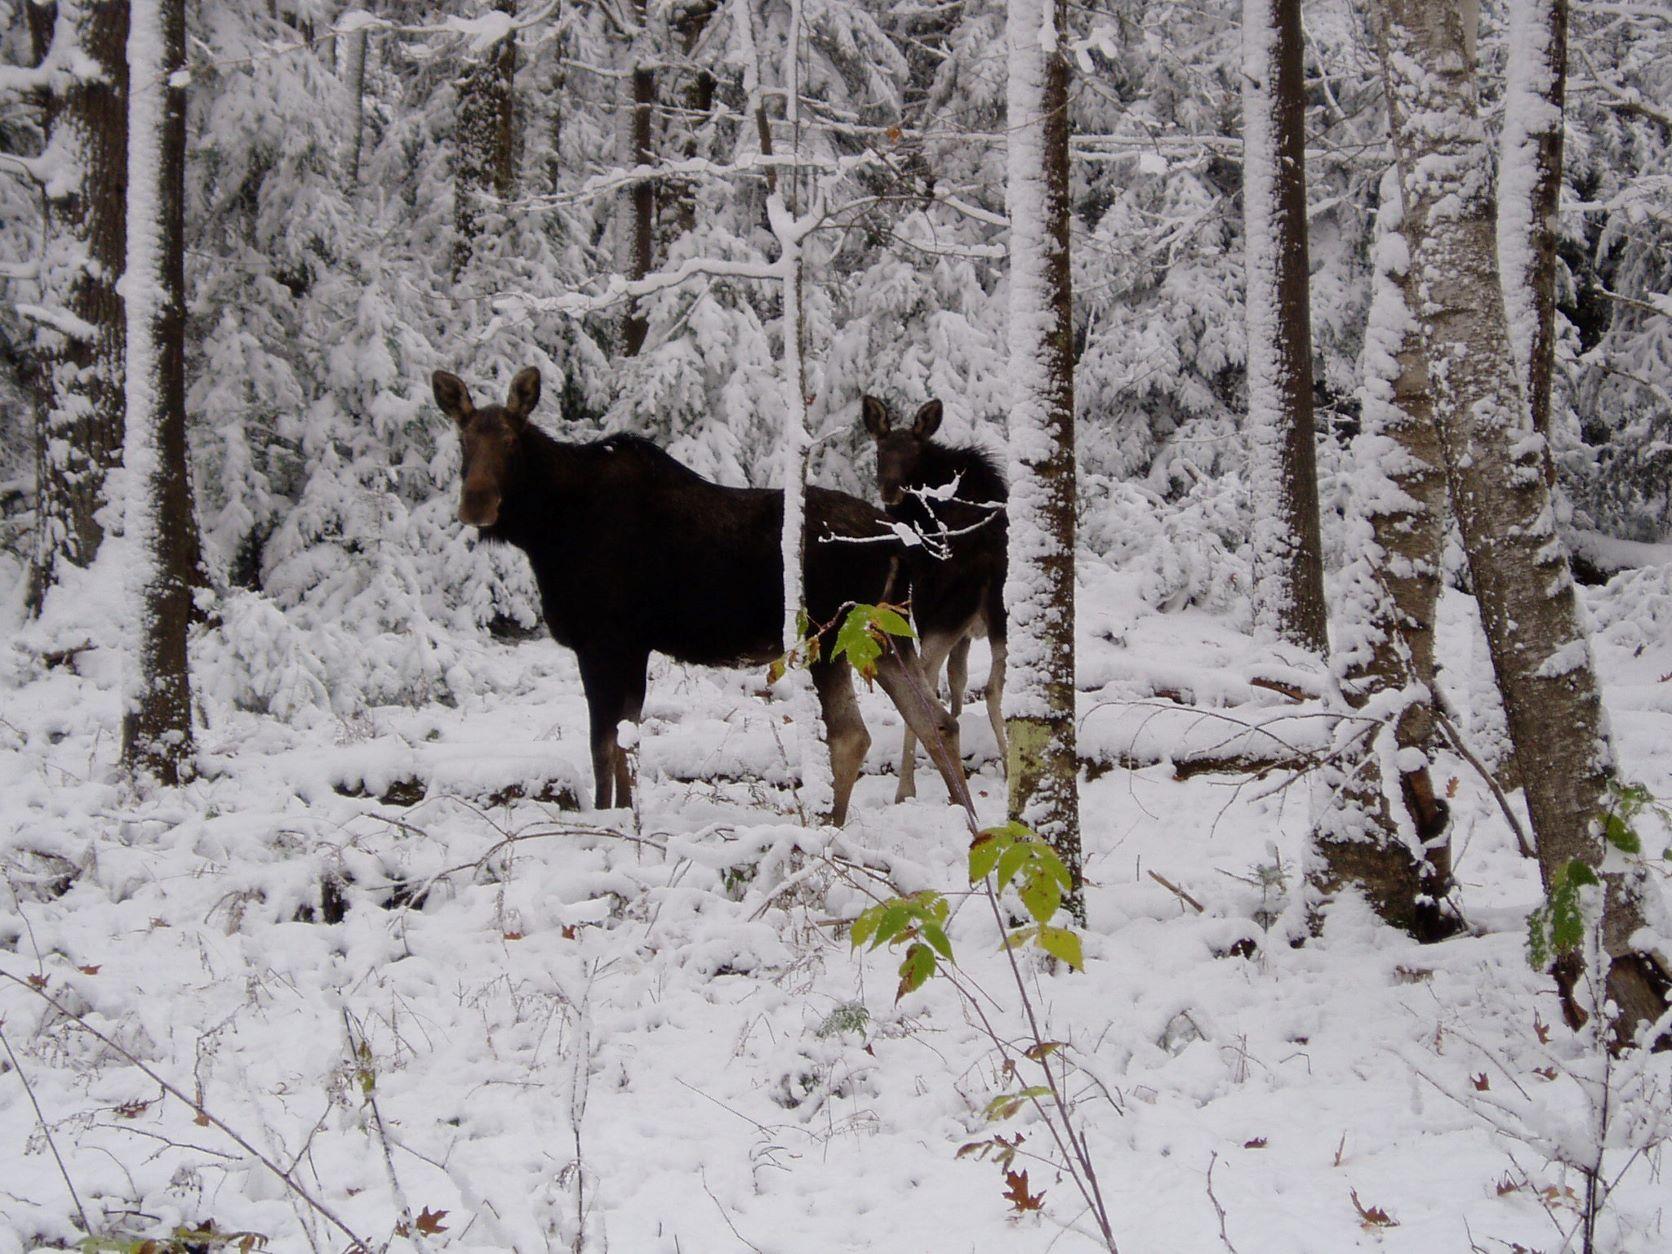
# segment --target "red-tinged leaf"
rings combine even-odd
[[[211,1126],[211,1121],[207,1115],[200,1110],[194,1117],[193,1122],[198,1126],[206,1127]]]
[[[1003,1195],[1016,1213],[1020,1214],[1038,1210],[1042,1208],[1045,1191],[1034,1194],[1029,1191],[1027,1169],[1018,1172],[1006,1170],[1005,1177],[1007,1187]]]
[[[48,982],[45,976],[37,974],[32,974],[27,977],[27,982],[30,987],[38,991],[46,988]]]
[[[1507,1175],[1496,1184],[1496,1194],[1501,1197],[1519,1191],[1522,1186],[1511,1179]]]
[[[507,931],[502,934],[502,939],[506,941],[519,941],[524,938],[520,931]]]
[[[1360,1200],[1355,1190],[1350,1190],[1350,1196],[1353,1204],[1361,1218],[1362,1225],[1367,1228],[1398,1226],[1398,1222],[1392,1218],[1386,1210],[1378,1206],[1365,1206]]]
[[[434,1235],[446,1231],[446,1226],[441,1222],[449,1212],[445,1210],[430,1211],[426,1206],[414,1222],[417,1230],[428,1235]]]
[[[1551,1065],[1547,1067],[1535,1069],[1532,1073],[1552,1082],[1557,1078],[1558,1072],[1555,1065]]]
[[[1482,1072],[1471,1076],[1471,1080],[1473,1087],[1478,1091],[1488,1091],[1490,1086],[1488,1074]]]
[[[921,942],[916,942],[909,947],[899,970],[901,978],[896,995],[896,1003],[907,994],[922,986],[933,973],[936,967],[936,958],[933,950]]]
[[[576,925],[563,925],[561,928],[561,935],[564,940],[577,940],[578,932]]]
[[[1544,1023],[1539,1015],[1535,1012],[1534,1028],[1535,1034],[1541,1044],[1548,1044],[1550,1037],[1550,1030],[1548,1025]]]
[[[122,1103],[115,1107],[115,1113],[122,1118],[129,1119],[137,1118],[154,1104],[154,1099],[134,1099],[127,1102]]]
[[[98,975],[101,969],[101,965],[95,964],[84,965],[77,968],[83,975],[94,976]]]
[[[1268,1138],[1262,1136],[1251,1138],[1243,1143],[1243,1148],[1254,1150],[1267,1148],[1268,1142]]]

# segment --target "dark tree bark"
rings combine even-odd
[[[1325,802],[1314,835],[1315,858],[1307,879],[1326,899],[1348,883],[1359,888],[1383,920],[1428,940],[1453,929],[1439,905],[1450,889],[1449,809],[1435,792],[1430,770],[1435,737],[1434,625],[1439,592],[1445,523],[1443,463],[1420,338],[1411,312],[1414,302],[1397,175],[1391,170],[1383,179],[1373,249],[1373,292],[1363,355],[1362,427],[1352,446],[1355,488],[1346,519],[1348,553],[1355,555],[1343,576],[1333,665],[1348,705],[1368,721],[1346,720],[1336,737],[1349,750],[1338,765],[1323,772]]]
[[[1009,50],[1007,198],[1011,223],[1010,355],[1013,395],[1010,422],[1009,636],[1006,699],[1010,813],[1049,841],[1073,875],[1074,886],[1066,906],[1084,922],[1075,719],[1075,596],[1076,507],[1067,66],[1060,48],[1044,46],[1046,5],[1051,5],[1055,32],[1067,30],[1065,0],[1010,0],[1007,25]]]
[[[469,58],[457,81],[458,105],[455,133],[455,232],[452,269],[455,280],[464,274],[490,223],[501,216],[487,199],[507,200],[514,194],[516,179],[515,75],[517,59],[516,38],[514,30],[496,43],[486,56]],[[492,0],[492,10],[510,15],[515,14],[515,0]]]
[[[351,111],[347,144],[347,173],[350,186],[358,185],[364,133],[364,87],[368,34],[363,28],[347,33],[344,46],[345,63],[344,72],[345,87],[350,101]]]
[[[634,40],[634,64],[631,74],[630,159],[636,167],[647,167],[654,162],[653,134],[656,82],[654,71],[645,63],[651,55],[647,8],[643,0],[636,4],[637,31]],[[630,197],[630,236],[628,245],[627,276],[629,280],[639,280],[649,274],[653,266],[656,204],[656,183],[647,176],[634,180]],[[633,301],[622,323],[622,351],[624,356],[634,357],[642,350],[648,330],[648,321],[638,302]]]
[[[1419,316],[1453,513],[1458,521],[1533,826],[1546,892],[1571,877],[1570,864],[1582,863],[1604,886],[1600,941],[1608,964],[1606,994],[1618,1009],[1624,1035],[1655,1019],[1664,1008],[1668,977],[1653,955],[1634,950],[1630,939],[1661,904],[1646,900],[1660,890],[1644,869],[1610,853],[1601,833],[1617,772],[1590,647],[1564,547],[1557,533],[1539,444],[1525,439],[1524,405],[1513,364],[1496,256],[1490,153],[1479,115],[1471,0],[1383,0],[1381,53],[1405,203],[1416,225],[1410,237]],[[1554,971],[1570,1024],[1586,1014],[1576,991],[1586,973],[1581,952],[1559,958]]]
[[[125,1],[63,0],[60,6],[29,6],[38,49],[46,52],[43,37],[72,42],[95,68],[45,98],[47,149],[74,176],[59,181],[45,200],[45,253],[42,259],[42,319],[37,339],[42,400],[37,428],[38,533],[29,601],[37,609],[63,564],[88,565],[105,535],[99,515],[107,500],[106,479],[122,456],[124,325],[122,302],[116,291],[125,263],[126,121],[128,6]]]
[[[1305,94],[1299,0],[1244,0],[1245,79],[1244,196],[1247,258],[1248,378],[1257,620],[1284,639],[1322,656],[1328,649],[1316,473],[1304,147]]]
[[[185,66],[185,0],[136,0],[127,51],[130,80],[126,307],[128,403],[125,463],[130,478],[127,527],[138,572],[137,679],[123,722],[123,761],[132,774],[173,786],[190,776],[193,750],[187,644],[198,553],[185,440],[184,172],[186,128],[186,90],[173,79]]]

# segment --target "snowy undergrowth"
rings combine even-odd
[[[159,1236],[184,1223],[263,1233],[277,1250],[341,1249],[347,1240],[252,1156],[137,1065],[193,1097],[369,1242],[465,1250],[1092,1250],[1067,1179],[1023,1158],[1044,1210],[1015,1218],[992,1163],[955,1160],[957,1146],[1003,1131],[1043,1154],[1044,1131],[1023,1117],[995,1129],[981,1111],[1007,1081],[977,1026],[940,981],[894,1005],[893,962],[851,957],[840,927],[877,893],[960,887],[966,837],[933,785],[916,804],[889,805],[899,726],[878,695],[862,698],[875,740],[848,828],[831,839],[794,822],[783,707],[757,698],[762,676],[655,664],[640,752],[641,816],[568,809],[585,784],[585,711],[571,656],[545,640],[513,646],[447,636],[460,665],[450,705],[368,708],[339,718],[317,703],[289,722],[237,700],[240,648],[201,649],[204,777],[179,792],[135,803],[114,782],[117,659],[99,644],[47,668],[9,608],[0,715],[0,966],[112,1040],[103,1044],[26,986],[0,980],[0,1028],[23,1070],[0,1072],[0,1252],[74,1242],[80,1235],[54,1146],[89,1217],[103,1233]],[[1585,1129],[1581,1053],[1560,1026],[1554,996],[1524,962],[1522,921],[1538,887],[1480,782],[1451,760],[1462,904],[1481,934],[1420,948],[1343,903],[1318,941],[1290,949],[1284,935],[1306,821],[1304,789],[1211,774],[1178,781],[1169,762],[1200,753],[1311,746],[1307,672],[1206,610],[1154,613],[1131,576],[1091,563],[1081,571],[1083,753],[1098,764],[1083,794],[1090,916],[1084,977],[1026,969],[1051,1038],[1069,1041],[1073,1089],[1123,1251],[1298,1251],[1559,1248],[1583,1182],[1549,1160]],[[1644,570],[1594,593],[1599,655],[1626,766],[1659,793],[1672,792],[1667,574]],[[1021,1032],[990,915],[956,898],[951,940],[1003,1031]],[[1609,1248],[1650,1251],[1665,1244],[1654,1155],[1633,1167],[1610,1204]],[[984,816],[1003,808],[980,705],[963,725]],[[1453,675],[1477,665],[1462,600],[1445,605],[1441,650]],[[1525,1099],[1520,1135],[1495,1130],[1493,1102]]]

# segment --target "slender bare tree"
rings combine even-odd
[[[1564,547],[1556,531],[1540,440],[1528,438],[1497,267],[1491,156],[1479,110],[1473,0],[1382,0],[1380,51],[1407,213],[1418,315],[1452,506],[1461,533],[1528,805],[1547,893],[1571,892],[1592,879],[1604,885],[1601,933],[1607,995],[1617,1007],[1624,1034],[1655,1020],[1664,1008],[1668,977],[1653,955],[1634,949],[1631,938],[1645,923],[1647,896],[1658,891],[1644,870],[1609,854],[1603,833],[1617,772],[1589,641]],[[1560,957],[1554,971],[1570,1023],[1585,1013],[1576,992],[1586,971],[1579,950]]]
[[[1299,0],[1244,0],[1244,217],[1245,221],[1248,412],[1256,621],[1285,640],[1323,656],[1328,648],[1316,472],[1305,171],[1305,94]]]
[[[1075,704],[1075,457],[1067,92],[1068,71],[1061,44],[1066,26],[1066,0],[1009,0],[1007,30],[1009,60],[1007,206],[1011,230],[1009,304],[1011,403],[1009,415],[1009,573],[1005,592],[1010,616],[1006,697],[1010,813],[1050,841],[1074,876],[1070,910],[1083,921]]]
[[[1554,368],[1558,218],[1563,171],[1565,90],[1567,51],[1567,0],[1510,0],[1509,9],[1504,118],[1501,141],[1498,245],[1511,345],[1533,430],[1545,437],[1545,476],[1553,486],[1556,470],[1549,446]]]
[[[37,322],[38,377],[43,391],[37,430],[38,527],[29,600],[37,609],[63,563],[87,565],[103,541],[107,475],[120,462],[123,440],[124,311],[117,290],[125,258],[126,113],[128,8],[126,0],[60,0],[59,4],[28,6],[49,81],[42,89],[48,139],[40,166],[53,172],[44,189],[44,251],[39,263],[41,302],[27,309]]]
[[[516,177],[515,75],[517,62],[516,31],[511,29],[483,55],[467,53],[467,62],[457,81],[458,101],[455,134],[455,227],[452,266],[455,279],[464,273],[482,237],[490,212],[487,198],[506,199],[514,194]],[[490,0],[483,7],[508,15],[515,15],[515,0]]]
[[[636,22],[631,35],[630,110],[626,153],[629,165],[647,169],[655,160],[652,137],[656,94],[656,75],[651,63],[653,44],[648,10],[644,0],[637,0],[634,11]],[[626,247],[626,271],[630,280],[642,279],[651,272],[654,262],[656,181],[646,176],[634,179],[629,190],[629,213]],[[622,325],[622,355],[635,357],[643,347],[648,330],[648,321],[638,301],[631,301]]]
[[[127,271],[122,282],[127,318],[127,407],[124,463],[127,481],[126,540],[130,547],[136,593],[134,676],[123,726],[123,760],[131,772],[172,786],[190,775],[193,749],[187,643],[197,551],[185,441],[184,300],[185,26],[184,0],[134,0],[127,46],[129,86],[127,221]]]

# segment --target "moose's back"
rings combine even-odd
[[[531,458],[517,513],[497,535],[527,550],[536,575],[548,624],[560,643],[656,651],[686,662],[719,665],[766,661],[781,652],[782,592],[781,537],[783,498],[778,490],[731,488],[709,482],[637,436],[618,436],[586,445],[564,445],[537,436],[542,448]],[[889,588],[899,545],[830,542],[823,537],[872,537],[888,534],[889,520],[873,506],[837,491],[807,489],[806,596],[814,621],[829,621],[846,601],[904,597],[905,587]]]

